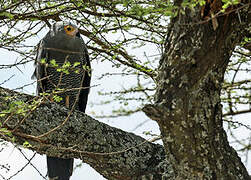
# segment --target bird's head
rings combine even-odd
[[[52,35],[63,34],[64,34],[70,37],[80,37],[80,34],[78,30],[77,26],[69,22],[61,21],[59,22],[57,22],[53,24],[50,31],[51,31]]]

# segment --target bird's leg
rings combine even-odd
[[[68,109],[69,107],[69,103],[70,105],[69,100],[69,96],[68,94],[65,98],[65,105]]]

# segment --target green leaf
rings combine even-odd
[[[68,70],[66,68],[64,71],[63,69],[63,73],[68,74],[66,75],[70,74]]]
[[[14,17],[14,15],[10,13],[5,11],[6,12],[1,12],[0,14],[0,18],[1,16],[5,16],[9,18],[9,19],[13,19]]]
[[[58,67],[58,64],[57,64],[55,59],[51,59],[53,60],[50,60],[50,65],[53,67]]]
[[[63,68],[57,68],[56,71],[58,72],[62,72],[63,70]]]
[[[44,58],[43,57],[40,61],[41,64],[46,64],[46,59]]]
[[[80,62],[75,62],[73,65],[73,67],[75,67],[81,64]]]
[[[26,140],[23,144],[24,149],[25,148],[29,148],[33,146],[27,141]]]
[[[56,102],[60,102],[64,99],[63,98],[57,95],[54,95],[53,98],[54,101]]]
[[[7,129],[5,128],[0,128],[0,133],[8,136],[12,136],[11,132]]]
[[[62,67],[65,68],[69,68],[71,65],[71,63],[67,61],[67,62],[64,63]]]

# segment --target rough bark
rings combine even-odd
[[[48,102],[41,105],[27,116],[23,122],[19,123],[25,117],[20,114],[18,116],[16,110],[21,108],[16,106],[12,112],[4,116],[0,116],[0,122],[2,123],[8,119],[4,126],[11,131],[15,139],[14,143],[22,145],[27,140],[31,145],[30,149],[42,154],[46,154],[51,156],[67,158],[71,157],[80,159],[89,164],[101,174],[108,179],[144,179],[149,178],[160,179],[163,174],[171,177],[172,173],[171,165],[165,160],[165,152],[163,146],[149,142],[138,136],[107,125],[96,120],[79,111],[74,111],[67,122],[63,126],[51,133],[43,137],[39,138],[38,136],[44,134],[62,123],[68,115],[69,110],[57,104]],[[34,97],[29,95],[18,93],[4,88],[0,88],[0,112],[10,109],[11,104],[15,102],[20,101],[28,103]],[[12,142],[12,138],[1,133],[1,138],[6,140]],[[15,127],[18,127],[15,131]]]
[[[160,61],[157,91],[155,95],[156,103],[152,105],[148,105],[143,109],[147,115],[158,122],[161,132],[162,138],[169,162],[173,165],[176,179],[221,179],[232,180],[241,179],[245,180],[250,179],[248,173],[234,149],[229,144],[222,123],[222,110],[220,102],[220,93],[224,75],[227,66],[232,52],[236,45],[242,40],[244,33],[251,25],[250,6],[246,6],[246,8],[218,17],[212,21],[218,21],[218,27],[214,29],[211,21],[206,22],[202,22],[201,13],[201,7],[196,7],[193,11],[186,8],[184,14],[180,13],[177,17],[172,19],[167,40],[165,53]],[[216,0],[214,3],[222,2]]]

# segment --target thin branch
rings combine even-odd
[[[228,112],[223,114],[223,117],[237,115],[248,113],[250,113],[251,111],[251,109],[245,109],[247,110],[243,110],[232,112]]]

